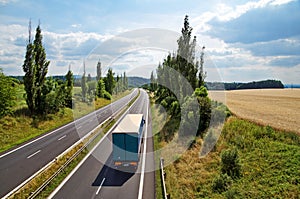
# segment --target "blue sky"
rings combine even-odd
[[[32,20],[33,33],[40,19],[44,45],[46,49],[47,57],[51,62],[49,69],[49,75],[65,74],[70,64],[75,74],[81,74],[84,59],[87,72],[95,76],[97,60],[101,60],[104,72],[108,67],[112,67],[120,75],[124,70],[130,75],[149,77],[151,71],[155,69],[159,61],[162,61],[167,53],[176,51],[176,40],[180,34],[185,14],[189,15],[190,24],[193,28],[193,34],[197,36],[199,48],[204,45],[206,54],[205,69],[208,75],[207,81],[245,82],[266,79],[279,79],[286,83],[300,83],[300,10],[300,0],[257,0],[253,1],[233,0],[224,1],[218,0],[206,1],[184,0],[144,0],[126,1],[116,0],[108,1],[88,0],[84,1],[74,0],[59,1],[55,0],[44,1],[40,0],[0,0],[0,66],[6,75],[23,75],[22,67],[28,36],[28,20]]]

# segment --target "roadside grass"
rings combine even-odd
[[[72,109],[67,108],[61,109],[58,113],[54,114],[50,114],[43,118],[39,118],[33,119],[29,114],[24,96],[25,93],[23,85],[18,85],[17,90],[17,95],[15,103],[15,106],[13,110],[13,114],[4,117],[0,119],[0,152],[3,152],[27,141],[44,133],[48,132],[66,124],[87,114],[109,104],[113,101],[115,101],[125,96],[131,92],[129,90],[124,92],[117,95],[113,95],[112,101],[107,99],[99,98],[90,103],[82,102],[79,95],[80,95],[81,89],[78,87],[74,87],[74,99],[75,107]]]
[[[199,154],[201,147],[202,139],[198,138],[193,146],[188,150],[176,161],[172,164],[166,167],[166,178],[167,192],[171,194],[171,198],[271,198],[298,198],[300,194],[300,172],[299,168],[300,162],[300,138],[298,134],[275,130],[268,126],[260,126],[250,122],[234,117],[230,117],[225,124],[215,150],[203,158],[199,158]],[[220,155],[222,150],[237,148],[239,157],[242,168],[242,178],[233,180],[228,190],[221,193],[214,192],[212,188],[212,183],[217,176],[221,173],[221,166]]]

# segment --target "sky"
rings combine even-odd
[[[300,0],[257,0],[253,1],[237,0],[229,0],[225,1],[217,0],[204,1],[186,0],[131,0],[127,1],[115,0],[108,1],[88,0],[83,1],[77,0],[50,0],[46,1],[36,0],[0,0],[0,67],[6,75],[25,75],[22,69],[28,36],[28,25],[30,19],[32,24],[32,36],[34,36],[36,27],[40,23],[43,36],[43,42],[50,65],[48,75],[65,75],[70,67],[75,74],[82,75],[84,64],[87,72],[95,77],[97,61],[101,60],[103,75],[110,66],[118,74],[126,72],[128,76],[140,76],[149,78],[151,71],[155,71],[158,63],[163,61],[167,54],[176,52],[177,44],[185,15],[189,16],[190,25],[193,29],[192,34],[197,37],[197,48],[201,49],[205,46],[204,68],[207,73],[206,81],[246,82],[273,79],[281,80],[284,84],[300,84]],[[200,54],[199,49],[196,54],[199,60]]]

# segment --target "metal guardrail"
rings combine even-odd
[[[160,166],[161,176],[161,180],[163,191],[163,198],[166,199],[170,199],[170,195],[168,194],[167,193],[165,181],[165,177],[164,166],[164,160],[161,156],[160,161]]]

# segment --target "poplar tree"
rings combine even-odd
[[[84,102],[86,101],[87,89],[86,73],[85,66],[85,61],[84,63],[84,72],[82,76],[81,82],[82,96],[82,101]]]
[[[100,59],[97,64],[97,77],[96,75],[97,82],[101,79],[102,73],[102,71],[101,64]]]
[[[65,77],[66,77],[66,94],[65,103],[66,107],[71,108],[72,108],[72,95],[74,80],[73,74],[70,67],[69,68],[69,69]]]
[[[44,114],[44,106],[46,98],[43,94],[42,89],[45,82],[49,64],[51,62],[46,60],[46,53],[42,43],[42,38],[40,23],[36,29],[36,32],[34,40],[32,44],[31,35],[31,20],[29,23],[29,36],[23,68],[23,70],[25,73],[24,78],[24,82],[26,94],[26,101],[29,109],[32,114]]]

